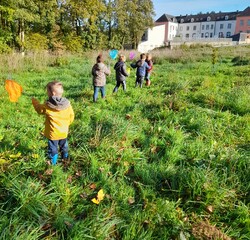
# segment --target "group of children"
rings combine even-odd
[[[92,67],[93,84],[94,88],[93,101],[97,102],[98,92],[100,89],[102,98],[105,98],[106,94],[105,95],[106,76],[110,75],[111,71],[104,63],[104,60],[101,54],[97,57],[96,64]],[[130,64],[131,68],[136,68],[136,80],[135,87],[140,86],[142,89],[144,78],[146,81],[146,85],[149,86],[150,84],[150,74],[153,68],[152,58],[151,54],[146,54],[142,53],[139,60],[135,63]],[[116,75],[116,85],[114,89],[113,88],[113,93],[116,93],[121,85],[122,85],[124,91],[126,91],[126,79],[129,75],[129,73],[126,69],[126,65],[125,63],[126,59],[125,55],[121,54],[119,58],[114,67]]]
[[[74,121],[74,112],[70,103],[66,98],[62,97],[63,93],[63,86],[61,82],[57,81],[53,81],[48,83],[46,87],[47,91],[48,99],[45,103],[41,104],[36,98],[32,98],[32,103],[34,108],[38,114],[45,115],[45,126],[44,135],[48,140],[48,156],[50,160],[49,164],[56,165],[60,153],[62,161],[68,161],[68,151],[69,151],[67,138],[69,129],[69,125]],[[102,99],[106,96],[105,90],[106,80],[106,76],[111,73],[109,68],[104,63],[103,55],[98,55],[96,62],[92,69],[94,91],[93,98],[95,103],[97,100],[99,89],[101,92]],[[150,54],[140,54],[140,60],[129,65],[133,68],[137,68],[136,75],[136,82],[135,86],[142,86],[145,78],[147,84],[149,84],[150,79],[150,75],[153,65]],[[125,60],[126,62],[126,57],[121,54],[118,61],[114,67],[116,74],[116,85],[113,91],[113,93],[117,92],[121,84],[125,92],[126,90],[126,79],[129,75],[126,69]]]

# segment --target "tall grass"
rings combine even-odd
[[[72,55],[52,56],[48,54],[27,55],[23,57],[16,55],[5,55],[0,58],[0,70],[2,77],[0,92],[0,145],[0,239],[180,239],[249,239],[250,222],[249,217],[250,186],[249,167],[250,148],[249,101],[249,65],[235,64],[234,57],[248,58],[249,47],[218,48],[218,61],[214,64],[212,59],[213,49],[208,46],[200,48],[192,46],[192,48],[182,48],[170,51],[166,49],[152,52],[155,62],[151,87],[134,88],[135,74],[133,70],[127,80],[128,90],[125,94],[121,88],[117,94],[111,94],[115,84],[113,66],[115,61],[109,59],[107,52],[102,52],[106,58],[106,64],[110,64],[112,73],[107,80],[107,98],[103,101],[100,97],[96,103],[92,103],[92,90],[91,68],[99,51],[80,56]],[[46,98],[45,84],[55,79],[62,81],[65,89],[65,96],[70,100],[75,112],[76,118],[69,130],[70,162],[66,167],[59,159],[59,164],[53,168],[47,164],[46,149],[48,144],[41,134],[44,119],[33,111],[30,98],[34,96],[43,102]],[[6,78],[16,79],[23,87],[24,91],[18,103],[10,103],[3,84]],[[101,188],[106,195],[100,204],[95,204],[90,200],[95,198]],[[125,55],[129,55],[129,51],[124,51]]]

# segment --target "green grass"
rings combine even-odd
[[[212,47],[201,47],[188,49],[167,51],[164,56],[156,51],[151,54],[156,58],[151,87],[134,88],[135,72],[127,79],[127,90],[126,94],[120,88],[117,94],[111,94],[116,83],[113,68],[114,61],[110,61],[112,73],[107,82],[107,97],[105,101],[99,97],[97,104],[92,102],[91,68],[94,62],[93,53],[85,56],[75,56],[67,55],[60,57],[45,55],[31,55],[20,57],[1,56],[0,109],[0,239],[118,239],[133,240],[144,239],[250,239],[250,220],[249,216],[250,198],[250,107],[250,84],[249,47],[218,48],[218,61],[212,65]],[[66,97],[71,101],[76,117],[70,128],[69,139],[71,164],[66,168],[59,162],[50,175],[46,154],[47,143],[42,134],[44,118],[35,113],[31,103],[31,97],[35,97],[42,101],[46,99],[46,83],[56,79],[63,82]],[[7,77],[14,79],[22,85],[24,92],[17,103],[11,103],[4,88],[4,81]],[[98,206],[91,201],[102,188],[106,194]]]

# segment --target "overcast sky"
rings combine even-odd
[[[237,10],[241,11],[250,6],[250,0],[153,0],[156,16],[153,18],[156,20],[165,13],[168,14],[176,16],[190,14],[196,14],[200,12],[205,13],[213,11],[218,12],[220,11],[223,12],[237,11]]]

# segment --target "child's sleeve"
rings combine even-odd
[[[126,70],[126,66],[125,63],[122,67],[122,74],[126,77],[130,76],[129,75],[127,71]]]
[[[129,65],[133,68],[136,68],[137,67],[137,63],[132,63]]]
[[[32,99],[32,104],[35,110],[38,114],[45,114],[46,108],[45,109],[45,104],[40,104],[40,103],[37,99],[33,98]]]
[[[107,75],[110,75],[111,71],[110,70],[106,65],[105,67],[105,72],[103,72]]]

